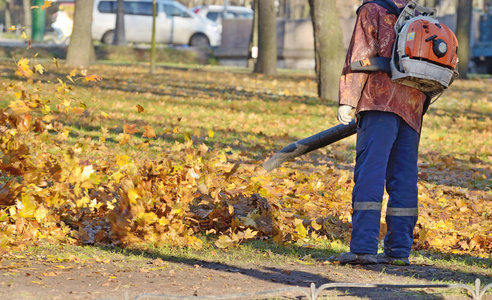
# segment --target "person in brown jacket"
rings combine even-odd
[[[348,124],[352,118],[351,111],[355,109],[357,124],[356,164],[354,171],[354,187],[352,197],[352,231],[350,245],[350,251],[339,256],[340,263],[361,264],[386,263],[409,264],[409,256],[413,241],[413,230],[418,219],[417,160],[423,109],[426,97],[424,93],[416,89],[392,82],[388,74],[383,72],[354,72],[349,67],[352,62],[374,57],[391,57],[396,34],[393,27],[397,19],[397,15],[389,13],[388,9],[373,1],[365,0],[360,8],[340,81],[338,119],[342,124]],[[386,213],[387,232],[384,241],[384,252],[377,255],[383,194],[385,187],[389,197]],[[400,10],[410,1],[404,0],[387,0],[394,3]]]

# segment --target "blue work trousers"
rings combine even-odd
[[[356,152],[356,163],[354,171],[354,185],[352,202],[353,208],[350,249],[352,253],[361,254],[376,254],[378,249],[378,243],[383,194],[385,189],[389,195],[389,200],[387,208],[386,221],[388,229],[384,241],[384,251],[389,257],[402,258],[409,256],[413,241],[413,232],[418,216],[418,191],[417,187],[418,171],[417,163],[420,134],[413,129],[400,117],[394,113],[378,111],[361,112],[358,122]]]

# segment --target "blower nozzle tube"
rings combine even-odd
[[[341,124],[311,136],[295,142],[285,147],[279,151],[264,163],[262,165],[265,170],[269,172],[279,167],[282,163],[286,161],[310,152],[333,143],[352,135],[357,132],[357,125],[354,119],[347,125]]]

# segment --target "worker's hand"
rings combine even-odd
[[[338,121],[344,125],[348,125],[352,119],[351,115],[350,114],[353,109],[354,108],[348,105],[340,105],[338,109],[337,116]]]

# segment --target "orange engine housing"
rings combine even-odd
[[[412,58],[428,60],[445,67],[456,69],[456,65],[458,60],[458,42],[456,37],[452,30],[444,24],[438,22],[434,22],[424,19],[420,19],[411,23],[408,28],[405,47],[405,54]],[[441,43],[445,42],[446,46]],[[442,50],[446,47],[446,51]]]

